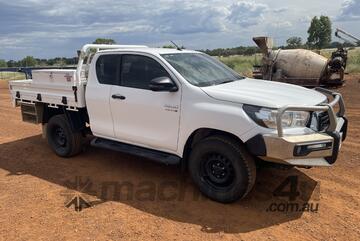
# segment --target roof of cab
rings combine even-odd
[[[99,53],[120,52],[138,52],[154,54],[167,54],[186,53],[198,53],[197,51],[182,49],[184,50],[180,50],[168,48],[154,48],[144,47],[140,47],[138,48],[129,48],[113,49],[103,50],[99,51]]]

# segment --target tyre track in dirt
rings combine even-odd
[[[360,114],[360,75],[348,76],[346,86],[340,89],[345,99],[349,121],[349,133],[336,164],[330,168],[296,169],[286,171],[273,169],[266,169],[259,171],[254,190],[244,200],[228,205],[216,203],[203,198],[186,175],[180,173],[178,168],[157,164],[141,158],[89,147],[83,154],[70,159],[63,159],[54,155],[41,137],[41,127],[21,122],[19,110],[12,108],[10,101],[6,83],[0,80],[0,240],[170,240],[289,240],[360,240],[360,216],[359,212],[360,182],[359,176],[360,148],[359,144]],[[156,186],[170,181],[179,185],[177,189],[167,188],[164,194],[171,195],[183,189],[183,198],[179,194],[176,200],[168,201],[161,200],[157,194],[154,200],[144,200],[135,197],[121,200],[111,197],[103,197],[102,192],[103,183],[114,182],[120,183],[129,182],[137,187],[140,182],[150,182]],[[317,213],[303,212],[266,212],[269,204],[284,200],[272,196],[273,190],[290,175],[297,176],[302,185],[301,198],[306,202],[319,202],[319,209]],[[92,207],[76,212],[73,207],[65,208],[66,193],[74,189],[68,189],[68,183],[74,181],[78,177],[90,177],[93,190],[83,190],[80,195],[96,201]]]

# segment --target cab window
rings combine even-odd
[[[120,85],[125,87],[129,87],[143,89],[149,89],[149,84],[152,79],[159,77],[170,77],[168,73],[158,62],[153,59],[149,57],[138,55],[123,55],[122,57]]]

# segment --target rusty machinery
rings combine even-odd
[[[273,42],[271,38],[267,37],[254,37],[253,39],[260,49],[263,55],[262,61],[261,65],[254,66],[253,74],[254,78],[283,82],[305,86],[311,87],[314,86],[341,86],[344,82],[343,78],[347,60],[347,50],[341,47],[332,53],[329,59],[310,50],[302,49],[281,49],[273,50]]]
[[[337,28],[335,32],[335,36],[344,41],[345,42],[349,43],[354,46],[360,45],[360,39],[352,35],[341,29]]]

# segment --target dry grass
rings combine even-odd
[[[246,76],[251,76],[253,65],[260,64],[261,60],[261,54],[258,54],[250,56],[235,55],[237,56],[221,57],[219,58],[222,62],[236,71]],[[351,73],[360,73],[360,48],[355,48],[350,50],[349,49],[348,58],[346,72]],[[326,50],[321,50],[321,54],[327,58],[331,56],[331,52],[336,49],[324,49]]]
[[[0,72],[0,80],[18,80],[25,79],[25,75],[24,73],[14,72]]]
[[[352,73],[360,73],[360,48],[356,48],[356,49],[349,51],[348,59],[347,72]]]
[[[252,75],[252,71],[253,65],[261,64],[260,63],[262,58],[261,54],[256,54],[251,56],[237,55],[226,57],[220,57],[219,59],[225,64],[239,73],[249,77]]]

